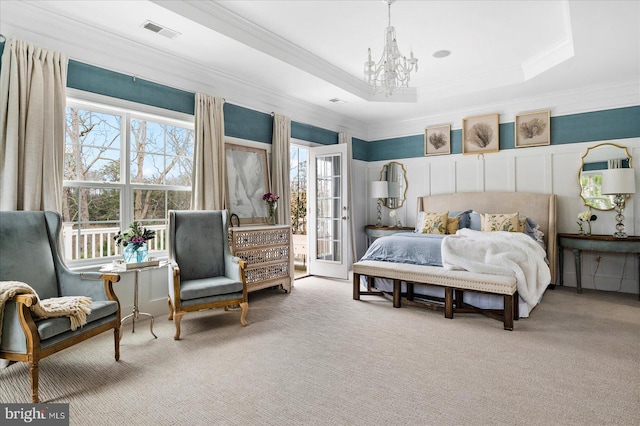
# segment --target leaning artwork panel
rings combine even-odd
[[[225,144],[226,158],[227,182],[227,208],[231,214],[237,215],[241,223],[265,223],[267,215],[266,205],[262,198],[263,194],[269,192],[269,177],[267,157],[267,150],[234,144]]]

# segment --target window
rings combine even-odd
[[[65,257],[69,261],[101,258],[119,255],[122,249],[114,244],[113,236],[122,228],[126,228],[132,221],[140,222],[142,226],[156,230],[156,238],[150,241],[149,250],[163,251],[166,247],[166,233],[167,213],[168,209],[189,209],[191,196],[194,136],[192,123],[154,115],[100,105],[71,101],[67,104],[63,209]]]

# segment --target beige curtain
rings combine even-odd
[[[353,195],[352,160],[353,159],[352,152],[352,138],[348,133],[339,132],[339,144],[347,144],[347,178],[348,190],[347,198],[349,217],[348,225],[349,229],[349,241],[351,262],[357,261],[357,255],[355,241],[355,230],[353,213],[352,211],[354,203]]]
[[[290,118],[279,114],[275,114],[273,121],[272,150],[271,155],[272,159],[271,164],[271,192],[275,193],[279,195],[277,214],[277,223],[282,224],[291,225],[290,190],[290,151],[291,123]],[[289,249],[290,257],[290,275],[292,282],[292,289],[294,285],[293,281],[295,274],[294,266],[293,243],[292,232],[290,230],[290,245]]]
[[[277,219],[277,224],[291,224],[290,193],[290,146],[291,122],[289,118],[279,114],[275,114],[273,122],[273,132],[272,145],[271,192],[278,194],[280,198],[278,202]]]
[[[191,205],[192,210],[217,210],[225,208],[226,188],[226,178],[224,132],[224,118],[223,111],[224,99],[197,93],[195,99],[195,138],[193,176],[193,185]]]
[[[61,212],[63,171],[65,142],[66,88],[68,57],[61,53],[49,51],[22,41],[9,39],[5,44],[0,75],[0,210],[49,210]]]

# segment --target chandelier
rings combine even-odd
[[[372,86],[374,92],[382,92],[387,96],[391,96],[398,88],[408,87],[411,72],[418,69],[418,59],[413,57],[413,53],[411,50],[409,59],[402,55],[398,48],[396,38],[395,28],[391,24],[391,5],[396,0],[383,0],[388,6],[388,25],[386,29],[385,44],[381,59],[375,64],[371,58],[371,48],[368,49],[368,60],[364,64],[364,80]]]

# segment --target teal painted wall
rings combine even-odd
[[[195,94],[83,63],[70,59],[68,74],[68,87],[193,115],[194,111]],[[570,115],[551,118],[551,145],[561,144],[640,137],[640,106],[622,108]],[[376,161],[420,157],[424,156],[424,134],[379,140],[368,142],[357,138],[353,138],[353,155],[355,159],[366,161]],[[271,144],[273,123],[271,115],[228,103],[224,104],[225,134],[229,136]],[[291,130],[293,138],[326,145],[338,144],[338,132],[292,121]],[[514,122],[500,124],[499,129],[501,150],[514,148]],[[451,132],[451,154],[458,154],[462,152],[462,136],[460,128]],[[4,48],[4,41],[0,45],[0,56]]]
[[[224,113],[225,131],[226,136],[234,137],[271,144],[272,140],[273,126],[273,119],[270,114],[262,113],[257,111],[227,103],[225,103],[223,109]]]
[[[195,94],[148,81],[79,62],[70,59],[68,68],[67,87],[116,98],[193,115],[195,102]]]
[[[640,106],[621,108],[555,117],[551,117],[551,145],[631,138],[640,137]],[[424,155],[424,134],[373,141],[369,143],[370,147],[366,152],[366,161],[375,161],[420,157]],[[515,148],[514,135],[514,122],[501,123],[499,127],[500,150]],[[460,128],[451,132],[452,143],[451,154],[462,154],[462,132]]]

